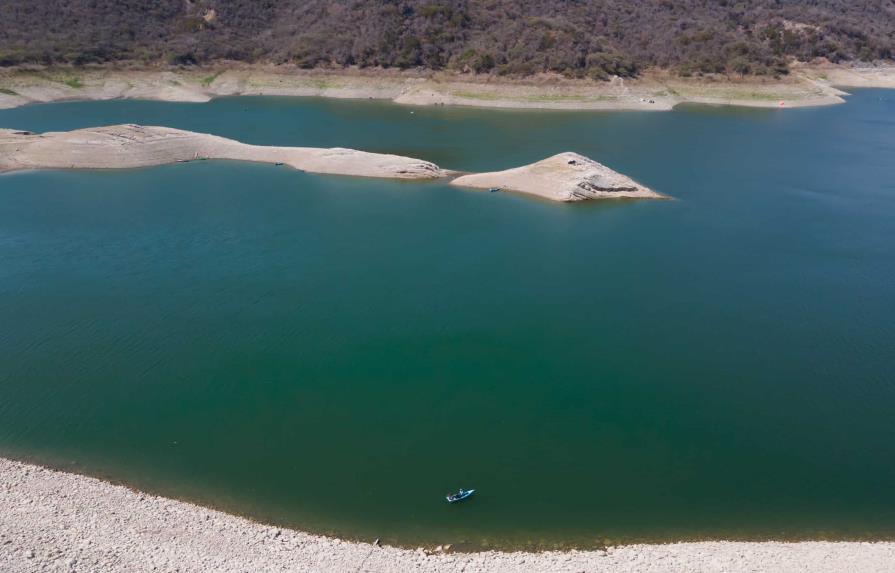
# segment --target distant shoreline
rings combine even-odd
[[[787,76],[777,79],[739,78],[683,78],[654,71],[634,80],[617,78],[604,82],[566,79],[555,75],[541,75],[523,79],[511,79],[439,72],[401,72],[389,70],[306,70],[286,65],[248,65],[235,62],[200,68],[145,69],[120,67],[94,67],[14,68],[0,69],[0,108],[10,108],[33,103],[79,100],[139,99],[183,102],[206,102],[216,97],[241,95],[302,96],[386,100],[405,105],[526,109],[667,111],[682,103],[770,108],[785,108],[829,105],[843,102],[844,92],[833,86],[895,88],[895,67],[858,68],[843,66],[798,66]]]
[[[720,541],[626,545],[596,550],[452,553],[449,547],[406,549],[361,542],[348,541],[271,526],[185,502],[154,496],[92,478],[0,458],[0,569],[12,571],[36,570],[46,566],[99,570],[109,573],[152,569],[190,571],[306,571],[425,572],[488,571],[615,572],[641,570],[696,573],[722,570],[727,572],[808,570],[814,573],[891,571],[895,566],[895,542],[742,542]]]

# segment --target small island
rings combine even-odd
[[[662,199],[666,197],[619,173],[594,160],[573,152],[564,152],[529,165],[496,172],[464,175],[453,180],[452,185],[482,189],[505,190],[534,195],[555,201],[568,202],[605,199],[634,198]]]

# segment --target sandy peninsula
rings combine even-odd
[[[432,179],[442,177],[448,174],[433,163],[402,156],[372,153],[342,148],[279,147],[250,145],[222,137],[163,127],[128,124],[40,134],[0,128],[0,172],[30,169],[86,169],[133,168],[204,159],[221,159],[283,164],[306,172],[403,179]]]
[[[227,138],[165,127],[127,124],[40,134],[0,128],[0,172],[40,169],[106,169],[133,168],[209,159],[222,159],[280,164],[314,173],[415,180],[443,178],[455,174],[428,161],[394,155],[373,153],[341,148],[284,147],[249,145]],[[575,153],[565,152],[529,165],[499,172],[464,175],[451,182],[455,185],[483,189],[496,188],[539,196],[546,199],[561,202],[621,198],[663,198],[663,196],[591,159]]]
[[[652,111],[669,110],[682,103],[785,108],[843,103],[846,93],[837,87],[895,87],[895,67],[860,67],[836,65],[797,65],[787,77],[767,78],[721,76],[684,78],[659,70],[649,70],[637,79],[612,78],[608,81],[576,80],[553,74],[541,74],[525,78],[510,78],[485,75],[376,69],[306,70],[285,64],[247,64],[236,62],[221,62],[211,67],[151,68],[123,64],[115,67],[33,67],[0,69],[0,109],[33,103],[72,100],[142,99],[203,103],[215,97],[240,95],[299,96],[388,100],[405,105],[582,110],[629,110]]]
[[[569,202],[589,200],[631,198],[636,199],[660,199],[666,197],[619,173],[594,160],[573,152],[564,152],[526,166],[500,171],[465,175],[454,179],[451,183],[458,186],[482,189],[512,191],[534,195],[554,201]]]
[[[888,573],[895,570],[895,542],[701,542],[658,545],[630,545],[590,551],[507,552],[453,553],[443,548],[404,549],[336,539],[270,526],[184,502],[149,495],[88,477],[60,472],[0,458],[0,572],[21,573],[36,571],[126,573],[141,571],[219,572],[272,571],[294,572],[439,573],[481,572],[626,573],[649,571],[655,573],[737,573],[741,572]]]

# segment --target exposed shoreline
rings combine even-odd
[[[345,71],[305,70],[285,65],[246,65],[233,62],[202,68],[174,69],[132,69],[117,67],[0,69],[0,108],[11,108],[32,103],[77,100],[138,99],[184,102],[206,102],[216,97],[241,95],[300,96],[389,100],[400,104],[424,106],[442,105],[495,108],[579,110],[622,110],[663,111],[684,103],[768,108],[817,106],[842,103],[845,93],[836,87],[874,87],[895,88],[895,67],[858,68],[843,66],[796,66],[789,76],[777,79],[739,78],[716,79],[675,77],[661,72],[651,72],[635,80],[618,78],[605,82],[566,79],[558,76],[542,75],[524,79],[509,79],[435,72],[400,72],[385,70],[351,70]]]
[[[881,573],[895,568],[895,542],[732,542],[724,541],[626,545],[591,551],[500,552],[456,553],[418,549],[406,549],[347,541],[266,525],[193,504],[150,495],[92,478],[0,458],[0,570],[14,572],[39,570],[124,572],[148,570],[213,571],[355,571],[400,573],[406,571],[433,572],[488,571],[615,572],[644,571],[693,573],[704,572],[789,571]]]

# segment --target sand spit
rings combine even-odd
[[[245,144],[222,137],[163,127],[149,127],[130,124],[39,134],[0,128],[0,172],[27,169],[50,169],[65,168],[78,169],[131,168],[202,159],[222,159],[284,164],[300,170],[317,173],[404,179],[431,179],[446,176],[446,172],[430,162],[394,155],[370,153],[342,148],[323,149],[318,148],[258,146]]]
[[[442,551],[401,549],[358,542],[349,542],[261,524],[196,505],[145,494],[88,477],[65,473],[0,458],[0,572],[17,573],[38,571],[124,573],[140,571],[220,572],[271,571],[295,572],[438,573],[482,572],[621,573],[649,571],[654,573],[775,572],[808,571],[812,573],[889,573],[895,569],[895,543],[835,542],[705,542],[611,547],[604,551],[451,553]]]
[[[291,65],[248,65],[237,62],[221,62],[206,68],[134,69],[123,67],[0,68],[0,108],[14,107],[30,103],[70,100],[143,99],[188,102],[205,102],[215,97],[240,95],[299,96],[390,100],[402,104],[424,106],[442,105],[505,108],[584,110],[629,110],[652,111],[669,110],[680,103],[698,103],[755,107],[800,107],[842,103],[845,93],[832,86],[871,87],[895,87],[895,67],[858,68],[845,66],[796,66],[788,76],[777,78],[747,78],[725,77],[684,78],[660,71],[647,71],[638,79],[613,78],[609,81],[575,80],[551,73],[518,79],[442,72],[399,71],[377,69],[303,70]]]
[[[0,128],[0,172],[33,169],[103,169],[132,168],[206,159],[222,159],[282,164],[313,173],[404,179],[432,179],[445,177],[453,173],[426,161],[394,155],[371,153],[341,148],[323,149],[319,148],[256,146],[217,136],[164,127],[128,124],[61,132],[35,133]],[[454,180],[451,184],[475,188],[498,188],[530,194],[557,201],[621,198],[663,198],[663,196],[587,157],[567,151],[530,165],[499,172],[465,175]]]
[[[465,175],[454,179],[451,184],[459,186],[481,189],[496,189],[530,194],[551,200],[565,202],[626,198],[639,198],[662,199],[666,197],[595,161],[579,154],[570,152],[564,152],[526,166],[495,172]]]

